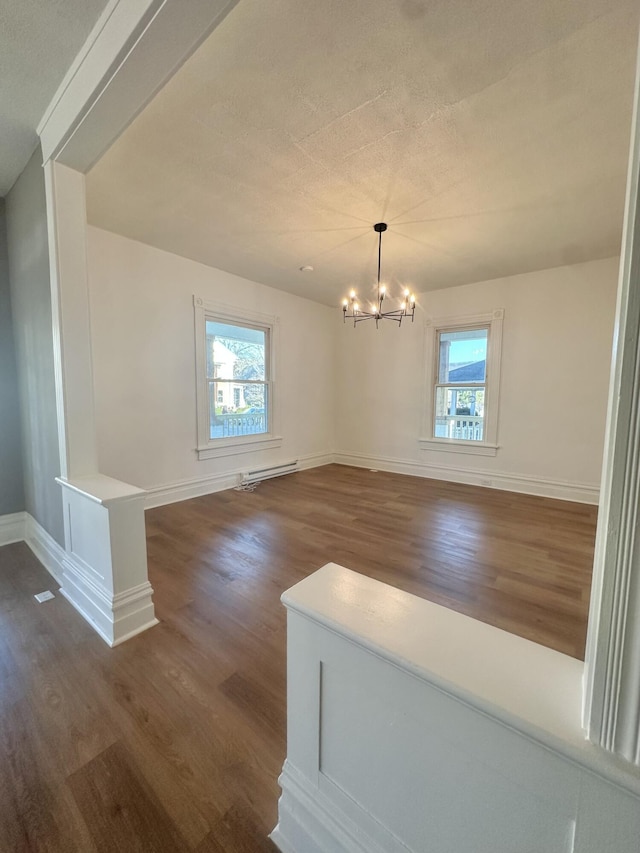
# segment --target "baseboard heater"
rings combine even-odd
[[[298,459],[278,465],[255,469],[241,473],[241,484],[248,484],[291,473],[298,470]]]

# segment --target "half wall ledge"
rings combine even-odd
[[[72,479],[58,478],[57,482],[62,486],[65,530],[65,550],[63,561],[61,592],[109,645],[114,646],[158,623],[152,600],[153,590],[148,580],[144,514],[145,490],[96,473],[91,476]]]
[[[279,822],[271,837],[283,853],[360,853],[378,851],[506,853],[523,850],[539,853],[627,853],[636,852],[640,826],[640,772],[628,763],[586,740],[581,724],[583,664],[577,660],[331,563],[288,590],[282,598],[288,612],[288,752],[280,782]]]

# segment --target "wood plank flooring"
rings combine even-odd
[[[150,573],[160,625],[115,649],[109,649],[62,597],[37,605],[32,595],[55,585],[23,543],[0,548],[0,851],[67,853],[195,851],[199,853],[259,853],[276,850],[266,837],[277,820],[277,779],[285,754],[285,615],[278,598],[284,589],[331,560],[577,657],[583,655],[596,518],[594,507],[338,466],[329,466],[262,483],[254,493],[228,491],[147,512],[147,533]]]

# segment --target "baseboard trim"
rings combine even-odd
[[[85,567],[77,561],[27,512],[0,517],[0,546],[23,540],[60,588],[60,593],[94,629],[108,645],[115,646],[159,623],[155,616],[152,600],[153,590],[149,582],[112,596],[89,576]]]
[[[331,464],[335,461],[333,452],[322,452],[324,453],[309,454],[305,456],[299,456],[298,459],[299,470],[306,470],[317,467],[321,467],[325,465]]]
[[[149,582],[113,596],[90,576],[82,564],[74,560],[73,556],[65,552],[63,564],[63,579],[61,593],[109,646],[113,647],[159,623],[154,613],[152,598],[153,590]]]
[[[24,541],[39,561],[54,579],[59,586],[62,581],[62,563],[65,551],[54,538],[27,512],[22,512],[0,517],[0,546],[18,542]]]
[[[380,824],[376,824],[378,837],[374,838],[364,828],[364,824],[357,824],[331,799],[302,775],[287,759],[284,764],[282,773],[278,781],[282,791],[278,806],[278,823],[269,837],[282,853],[385,853],[399,853],[408,849],[396,839]],[[354,800],[352,805],[359,813],[359,808]],[[372,820],[370,814],[365,820]]]
[[[40,562],[56,581],[58,585],[62,585],[63,569],[63,563],[65,555],[65,551],[59,544],[28,512],[25,521],[25,541]]]
[[[241,481],[241,468],[229,472],[212,475],[208,477],[188,480],[147,488],[145,499],[145,510],[214,493],[236,487]],[[299,471],[330,464],[334,461],[333,453],[328,452],[297,456]]]
[[[191,499],[235,487],[239,482],[239,472],[230,472],[206,477],[166,484],[146,489],[145,504],[145,510],[178,502]]]
[[[573,484],[566,482],[502,472],[465,468],[438,466],[390,457],[372,456],[355,452],[336,452],[333,459],[335,463],[354,467],[373,468],[384,471],[502,490],[588,504],[597,504],[599,499],[599,486],[587,484]]]
[[[23,511],[17,513],[7,514],[0,517],[0,546],[1,546],[25,540],[25,526],[27,513]]]

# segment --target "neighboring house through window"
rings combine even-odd
[[[198,457],[203,459],[255,450],[278,445],[282,439],[274,434],[274,423],[277,419],[274,388],[275,341],[277,323],[275,318],[209,303],[202,299],[194,298],[196,341],[196,358],[198,422]]]
[[[428,379],[424,437],[420,438],[420,445],[426,449],[450,450],[483,455],[495,455],[497,448],[497,433],[503,310],[499,309],[490,314],[461,318],[446,318],[430,322],[427,327],[426,363],[430,375]]]

